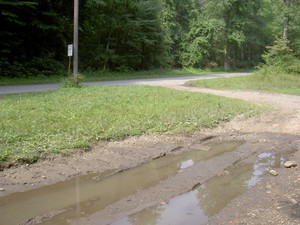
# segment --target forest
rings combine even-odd
[[[79,70],[102,70],[126,72],[162,68],[221,68],[225,70],[234,69],[253,68],[263,63],[270,64],[283,63],[289,72],[300,73],[299,59],[300,55],[300,0],[79,0]],[[68,62],[67,51],[67,45],[72,43],[73,35],[73,0],[0,0],[0,21],[1,25],[0,38],[0,77],[22,77],[42,75],[50,76],[58,74],[65,69]]]

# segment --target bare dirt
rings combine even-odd
[[[110,142],[102,142],[95,145],[87,152],[78,151],[68,157],[54,157],[33,164],[10,168],[0,172],[0,196],[8,195],[12,193],[29,190],[67,180],[78,175],[114,170],[119,171],[132,168],[159,157],[170,154],[187,151],[198,145],[202,145],[215,140],[243,140],[249,143],[239,154],[208,161],[202,165],[206,170],[197,177],[179,177],[175,179],[169,179],[156,186],[127,197],[101,211],[81,220],[72,221],[73,224],[106,224],[121,216],[136,212],[144,208],[167,201],[172,197],[191,190],[195,184],[205,182],[212,177],[223,175],[226,168],[240,161],[251,160],[250,156],[266,150],[278,151],[282,148],[291,150],[296,148],[297,151],[289,156],[289,160],[294,160],[300,165],[300,96],[293,96],[252,92],[212,90],[174,84],[165,86],[184,91],[202,92],[244,100],[271,106],[272,110],[255,117],[247,119],[241,115],[230,122],[223,124],[216,128],[198,131],[192,134],[167,136],[168,135],[147,135],[139,137],[132,137],[122,141]],[[210,218],[208,224],[300,224],[300,179],[299,166],[289,169],[281,167],[277,169],[278,176],[268,176],[244,194],[233,200],[221,211],[216,215]]]

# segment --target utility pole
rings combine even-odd
[[[74,0],[74,22],[73,45],[74,50],[73,63],[73,70],[74,80],[78,79],[77,78],[78,68],[78,20],[79,4],[79,0]]]

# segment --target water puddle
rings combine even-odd
[[[41,221],[41,224],[52,224],[61,225],[68,224],[68,220],[74,218],[78,218],[89,215],[100,210],[117,201],[140,190],[144,189],[157,184],[161,181],[191,166],[196,162],[209,159],[233,150],[243,143],[239,141],[232,142],[212,143],[211,145],[202,147],[191,151],[180,154],[171,155],[157,159],[133,169],[127,170],[105,178],[100,174],[91,174],[77,177],[71,180],[63,182],[26,192],[16,193],[6,196],[0,198],[0,224],[11,225],[19,224],[25,221],[31,221],[31,225]]]
[[[254,164],[243,164],[229,169],[226,175],[215,177],[209,180],[198,188],[189,192],[171,199],[168,203],[145,209],[135,214],[127,216],[110,224],[111,225],[170,225],[168,224],[177,225],[187,224],[192,225],[198,225],[207,224],[209,218],[215,215],[223,209],[230,201],[244,193],[245,191],[254,186],[262,179],[269,167],[275,168],[281,166],[286,160],[285,154],[275,154],[270,152],[266,152],[258,155]]]

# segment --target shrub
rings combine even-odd
[[[84,79],[84,76],[80,74],[78,74],[76,78],[72,77],[73,78],[66,78],[62,79],[61,83],[60,84],[60,88],[80,88],[81,86],[80,82],[81,83]]]
[[[5,59],[2,58],[0,61],[0,76],[5,77],[22,77],[43,76],[48,76],[62,74],[65,69],[65,66],[61,63],[50,57],[45,57],[47,58],[34,58],[28,61],[13,62],[9,62]]]
[[[268,47],[268,51],[263,54],[262,57],[266,63],[261,66],[260,67],[261,72],[264,73],[281,73],[296,74],[300,74],[300,60],[294,55],[292,51],[289,47],[287,42],[281,39],[274,42],[276,43],[272,46]]]

